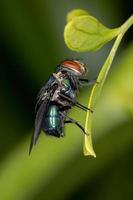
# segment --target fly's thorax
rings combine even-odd
[[[69,78],[64,78],[62,84],[63,82],[63,89],[61,90],[64,90],[65,94],[69,96],[69,97],[73,99],[76,98],[76,90],[74,89],[74,85],[72,85],[72,83]]]
[[[67,90],[71,87],[70,80],[68,78],[64,78],[62,82],[64,87],[65,87],[66,91]]]

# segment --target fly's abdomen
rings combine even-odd
[[[54,105],[50,105],[47,112],[45,116],[43,127],[44,131],[48,134],[53,135],[58,137],[62,136],[62,124],[61,117],[60,115],[58,106]]]

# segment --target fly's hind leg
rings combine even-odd
[[[65,123],[73,123],[77,125],[84,133],[85,134],[87,134],[84,129],[77,121],[73,120],[66,120]]]
[[[78,124],[80,123],[78,122],[74,119],[71,118],[66,115],[64,116],[70,120],[66,120],[65,123],[72,123],[78,126],[83,132],[83,133],[87,135],[87,134],[82,126],[83,125]]]

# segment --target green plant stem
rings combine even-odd
[[[99,74],[97,79],[97,83],[93,86],[90,96],[88,106],[88,108],[94,109],[92,108],[94,107],[97,97],[100,95],[102,87],[104,83],[110,68],[117,50],[124,35],[127,30],[132,26],[133,22],[133,14],[119,29],[119,33],[111,50],[108,57],[107,58]],[[95,155],[94,151],[92,154],[89,150],[90,146],[92,146],[91,136],[91,116],[92,116],[90,112],[87,112],[85,126],[85,131],[90,134],[89,136],[85,136],[84,154],[87,155],[91,155],[95,156]],[[94,148],[91,148],[91,152],[92,150]]]

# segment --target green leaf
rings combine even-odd
[[[74,10],[69,13],[68,12],[67,19],[68,23],[67,24],[64,31],[64,37],[66,44],[71,50],[79,52],[94,51],[98,50],[100,48],[106,43],[111,40],[118,35],[119,31],[119,28],[111,29],[110,29],[106,27],[95,18],[93,16],[89,15],[87,11],[78,9],[76,10]]]

